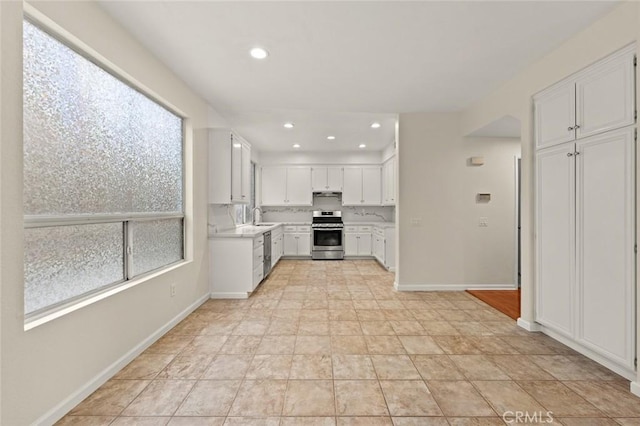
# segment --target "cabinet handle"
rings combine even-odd
[[[567,153],[567,155],[566,153],[567,157],[571,157],[575,154],[571,153]]]
[[[573,154],[577,156],[578,155],[580,155],[580,152],[577,152],[577,151]]]
[[[576,124],[574,127],[575,130],[576,128],[576,130],[580,128],[581,126]]]
[[[568,127],[567,131],[568,129],[568,131],[572,131],[576,128],[574,127]]]

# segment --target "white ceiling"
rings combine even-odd
[[[368,150],[380,150],[394,140],[394,122],[397,113],[460,110],[487,94],[532,62],[612,9],[616,2],[514,1],[510,2],[332,1],[231,2],[141,1],[118,2],[103,0],[101,6],[211,104],[243,136],[259,150],[288,151],[295,142],[307,151],[358,150],[357,145],[365,142]],[[271,54],[261,62],[251,58],[247,52],[254,46],[265,47]],[[286,121],[293,121],[296,127],[289,131],[281,126]],[[375,131],[368,126],[375,120],[384,125]],[[337,137],[332,143],[325,138],[330,133]]]

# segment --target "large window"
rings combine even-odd
[[[184,257],[183,160],[183,119],[26,20],[23,28],[24,136],[25,312],[27,316],[35,316],[74,302],[142,275],[181,261]]]

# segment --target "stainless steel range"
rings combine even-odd
[[[340,260],[344,258],[343,234],[343,224],[341,215],[341,211],[314,211],[312,223],[313,236],[312,257],[315,260],[325,260],[329,259]]]

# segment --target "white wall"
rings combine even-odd
[[[398,240],[399,254],[396,281],[399,289],[420,289],[489,287],[493,285],[513,286],[515,282],[515,189],[514,158],[520,154],[520,141],[512,139],[464,138],[461,131],[461,116],[457,113],[413,113],[400,115],[399,122],[400,139],[398,164],[399,174],[398,218],[399,230]],[[477,192],[491,193],[491,201],[485,204],[476,202]],[[471,156],[484,156],[484,166],[469,166]],[[478,227],[480,217],[488,218],[488,227]],[[414,224],[414,219],[420,220],[421,224]]]
[[[480,100],[464,113],[463,124],[466,132],[470,132],[508,113],[522,122],[522,252],[523,256],[522,269],[522,285],[521,316],[524,321],[532,322],[534,315],[534,252],[535,230],[533,226],[533,119],[531,97],[535,93],[638,39],[640,35],[640,5],[636,2],[624,2],[609,14],[573,37],[514,77],[488,96]],[[636,384],[636,392],[640,394],[640,372]],[[640,100],[640,87],[636,86],[636,98]],[[640,332],[636,339],[640,353]],[[638,298],[638,306],[640,306],[640,292],[636,291]],[[640,330],[640,315],[638,325],[637,330]]]
[[[22,152],[22,71],[21,67],[23,2],[0,2],[1,15],[0,38],[2,55],[0,89],[1,93],[0,154],[0,245],[2,297],[0,309],[1,339],[1,425],[24,425],[34,423],[41,419],[46,423],[77,403],[91,388],[100,385],[94,379],[160,329],[173,318],[207,294],[206,183],[207,149],[204,141],[192,141],[189,131],[185,156],[188,173],[186,177],[187,231],[193,238],[189,249],[191,262],[177,269],[62,317],[25,332],[23,305]],[[204,102],[107,16],[97,4],[85,2],[45,2],[33,4],[36,8],[164,99],[188,115],[188,125],[194,128],[205,127],[211,114]],[[168,296],[170,283],[177,283],[177,294],[173,299]]]

